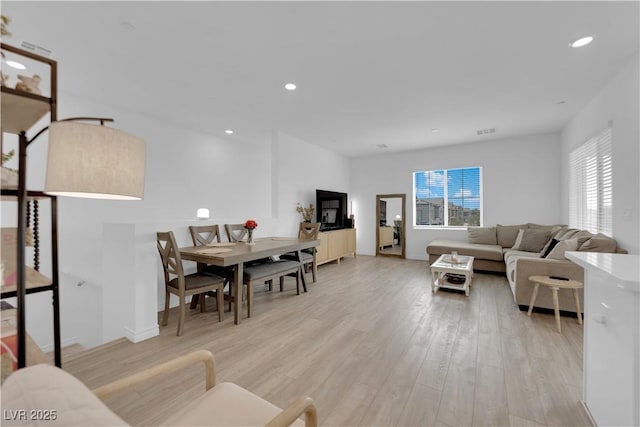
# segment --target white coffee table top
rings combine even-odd
[[[452,259],[450,254],[442,254],[431,266],[431,268],[435,268],[439,270],[445,270],[454,272],[457,271],[468,271],[472,270],[473,262],[475,257],[469,256],[458,255],[455,261]]]

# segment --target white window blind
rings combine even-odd
[[[478,226],[482,224],[482,196],[481,167],[467,167],[469,168],[448,169],[414,172],[414,226],[436,226],[451,227]]]
[[[570,188],[569,221],[571,227],[584,229],[594,233],[602,233],[612,237],[612,127],[608,127],[571,152],[569,160],[570,164]]]

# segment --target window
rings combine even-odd
[[[612,237],[612,151],[611,127],[608,127],[570,153],[569,162],[570,172],[570,181],[569,222],[571,227],[588,230],[593,233],[602,233]]]
[[[477,226],[482,225],[481,167],[471,167],[467,168],[414,172],[414,226],[441,226],[445,227],[468,226]]]

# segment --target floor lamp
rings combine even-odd
[[[143,199],[146,150],[142,139],[118,130],[104,126],[104,122],[113,122],[113,119],[84,117],[78,117],[53,122],[28,139],[25,132],[20,133],[19,141],[18,230],[17,242],[18,248],[24,248],[25,244],[27,188],[26,187],[26,155],[27,147],[46,131],[49,131],[49,144],[44,192],[50,195],[121,200],[138,200]],[[17,310],[18,366],[23,368],[26,364],[26,322],[25,318],[26,282],[25,253],[23,249],[17,251],[17,303],[22,309]],[[57,208],[56,199],[52,198],[52,241],[57,243]],[[58,268],[57,247],[53,247],[52,255],[53,283],[57,286]],[[54,315],[54,329],[56,343],[60,341],[59,315]],[[61,365],[59,348],[56,348],[55,361],[57,366]],[[59,301],[54,297],[54,309],[59,313]],[[81,122],[100,122],[99,125]]]

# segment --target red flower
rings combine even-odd
[[[247,220],[244,225],[244,228],[252,230],[258,227],[258,224],[253,220]]]

